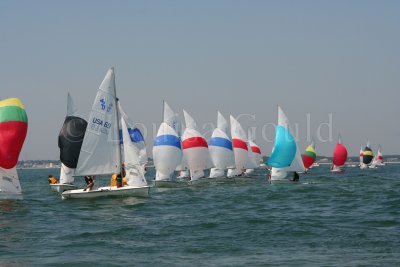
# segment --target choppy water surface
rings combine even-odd
[[[265,178],[266,170],[259,170],[255,180],[164,189],[151,188],[151,197],[147,199],[127,198],[106,198],[90,200],[62,200],[58,194],[50,190],[47,181],[49,171],[57,175],[58,170],[21,170],[20,175],[25,198],[21,201],[0,201],[0,266],[7,265],[27,266],[38,265],[59,265],[72,266],[94,264],[98,266],[128,265],[133,266],[307,266],[343,266],[400,265],[400,165],[389,165],[376,170],[361,170],[349,167],[344,175],[329,174],[329,165],[321,165],[310,174],[301,176],[301,182],[297,184],[268,184]],[[152,179],[154,172],[152,168],[148,174],[148,181]]]

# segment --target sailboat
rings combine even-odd
[[[378,148],[377,153],[373,161],[372,165],[377,166],[385,166],[385,163],[383,163],[383,158],[381,146],[379,144]]]
[[[60,149],[60,157],[61,165],[59,182],[55,184],[50,184],[50,186],[53,190],[61,193],[65,191],[79,188],[74,183],[74,174],[83,140],[87,125],[87,121],[77,116],[77,110],[73,102],[71,95],[68,92],[67,101],[67,115],[59,134],[58,141],[58,145]]]
[[[254,171],[254,170],[260,166],[261,157],[261,152],[260,147],[255,143],[252,132],[249,128],[248,133],[248,161],[246,165],[246,169],[245,174],[247,176],[251,175]]]
[[[114,68],[110,68],[107,73],[97,92],[95,100],[93,104],[79,156],[78,162],[75,171],[75,176],[96,175],[110,175],[116,173],[123,173],[122,166],[123,157],[124,159],[126,177],[128,185],[120,187],[107,186],[87,191],[83,189],[67,190],[62,193],[62,199],[73,198],[92,198],[106,196],[130,196],[147,197],[149,193],[149,187],[142,173],[140,175],[139,160],[139,156],[136,149],[134,149],[128,130],[125,119],[118,110],[118,101],[116,95],[115,79]],[[124,153],[122,155],[119,133],[121,128],[124,137],[123,148]]]
[[[331,167],[331,172],[336,173],[343,173],[344,171],[344,166],[347,159],[347,155],[348,153],[346,147],[342,144],[341,137],[339,134],[338,142],[335,147],[334,149],[333,158],[333,164]]]
[[[120,115],[121,120],[120,139],[120,143],[125,164],[125,171],[128,173],[126,177],[128,185],[143,185],[148,183],[145,182],[146,166],[147,162],[148,164],[148,159],[145,141],[142,133],[138,127],[135,127],[135,123],[130,119],[124,111],[120,103],[118,101],[118,108]],[[124,131],[124,125],[128,128]],[[125,148],[129,148],[126,152]]]
[[[182,138],[182,146],[185,159],[186,158],[190,173],[190,177],[191,181],[197,180],[205,177],[204,170],[207,168],[209,157],[208,145],[206,140],[203,135],[198,132],[196,123],[192,117],[183,109],[186,127],[183,133]]]
[[[176,167],[175,171],[177,171],[177,177],[175,177],[179,180],[190,179],[190,175],[186,158],[184,154],[182,154],[182,156],[180,164]],[[177,118],[178,124],[180,127],[177,128],[177,132],[181,142],[182,139],[182,135],[186,127],[184,122],[177,114]]]
[[[363,149],[362,145],[360,145],[359,160],[359,167],[361,167],[363,163]]]
[[[0,199],[23,199],[22,194],[21,187],[16,167],[21,150],[26,137],[28,125],[28,120],[25,108],[18,98],[11,98],[0,101]]]
[[[235,164],[235,168],[229,169],[227,174],[228,178],[240,176],[244,174],[248,160],[248,147],[246,134],[239,122],[231,115],[230,117],[231,131],[232,141],[234,154]]]
[[[177,116],[165,101],[164,103],[163,121],[160,126],[156,137],[154,142],[153,149],[153,155],[154,163],[156,170],[156,176],[154,182],[156,186],[167,186],[171,184],[171,182],[176,182],[172,179],[172,175],[177,167],[180,163],[182,159],[182,155],[181,142],[180,138],[177,132],[180,126],[177,122]]]
[[[277,181],[286,181],[297,180],[299,171],[304,173],[305,169],[299,148],[290,128],[290,124],[287,117],[280,106],[278,106],[278,123],[276,127],[275,140],[272,154],[268,161],[268,165],[272,167],[270,175],[270,179],[272,182]]]
[[[363,155],[362,162],[360,168],[360,169],[364,169],[369,168],[373,160],[374,156],[374,154],[371,148],[370,147],[370,143],[371,142],[367,141],[367,144],[363,151]]]
[[[210,178],[225,177],[225,170],[229,167],[233,167],[235,163],[233,153],[232,142],[229,137],[227,133],[228,125],[226,120],[220,112],[219,110],[217,113],[217,127],[215,128],[209,141],[209,151],[212,162],[215,167],[211,168],[210,173]]]
[[[307,173],[308,169],[312,167],[315,162],[316,158],[316,153],[313,142],[312,144],[311,144],[307,147],[305,152],[302,156],[303,163]]]

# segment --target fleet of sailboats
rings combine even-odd
[[[79,116],[71,96],[67,95],[67,113],[59,135],[60,159],[61,163],[59,183],[49,185],[52,189],[61,193],[63,199],[74,198],[91,198],[105,196],[129,196],[148,197],[150,188],[145,178],[147,159],[146,145],[142,134],[124,111],[116,95],[115,75],[114,69],[110,68],[99,88],[90,113],[88,122]],[[187,111],[183,110],[183,121],[164,100],[162,121],[157,131],[152,150],[155,171],[154,186],[171,186],[187,178],[192,182],[205,178],[207,169],[211,179],[219,178],[248,177],[263,164],[261,150],[254,140],[253,132],[249,129],[247,134],[237,119],[230,114],[230,132],[228,122],[221,113],[217,110],[217,126],[213,131],[209,141],[201,134],[194,119]],[[0,100],[0,198],[21,198],[21,189],[16,169],[16,165],[27,131],[27,116],[23,105],[17,98]],[[278,118],[273,149],[267,163],[270,168],[269,181],[299,181],[299,174],[316,165],[316,153],[314,143],[309,144],[302,156],[292,130],[288,118],[280,106],[278,106]],[[74,183],[77,176],[94,176],[98,177],[116,175],[125,176],[126,185],[99,186],[90,190],[79,189]],[[375,156],[368,142],[364,149],[360,148],[360,169],[384,167],[381,145]],[[334,174],[344,172],[348,152],[339,135],[338,141],[334,149],[331,170]]]

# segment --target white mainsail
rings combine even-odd
[[[79,157],[77,167],[75,171],[75,175],[101,175],[119,173],[121,169],[119,130],[118,122],[115,79],[114,68],[110,68],[99,88],[90,114],[88,124]]]
[[[130,186],[146,186],[147,184],[145,177],[145,172],[143,163],[140,157],[141,151],[132,141],[128,129],[125,119],[122,115],[121,117],[121,124],[124,152],[124,161],[127,183]]]
[[[77,109],[71,96],[69,92],[67,95],[67,116],[77,116]]]

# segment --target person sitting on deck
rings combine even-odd
[[[57,184],[58,182],[56,178],[52,175],[50,175],[52,174],[48,175],[48,178],[49,184]]]
[[[94,180],[93,176],[90,176],[88,175],[84,177],[85,181],[87,185],[83,191],[86,191],[87,188],[89,191],[92,190],[92,189],[94,185]]]
[[[294,172],[294,176],[292,181],[297,182],[299,181],[299,174],[296,172]]]

